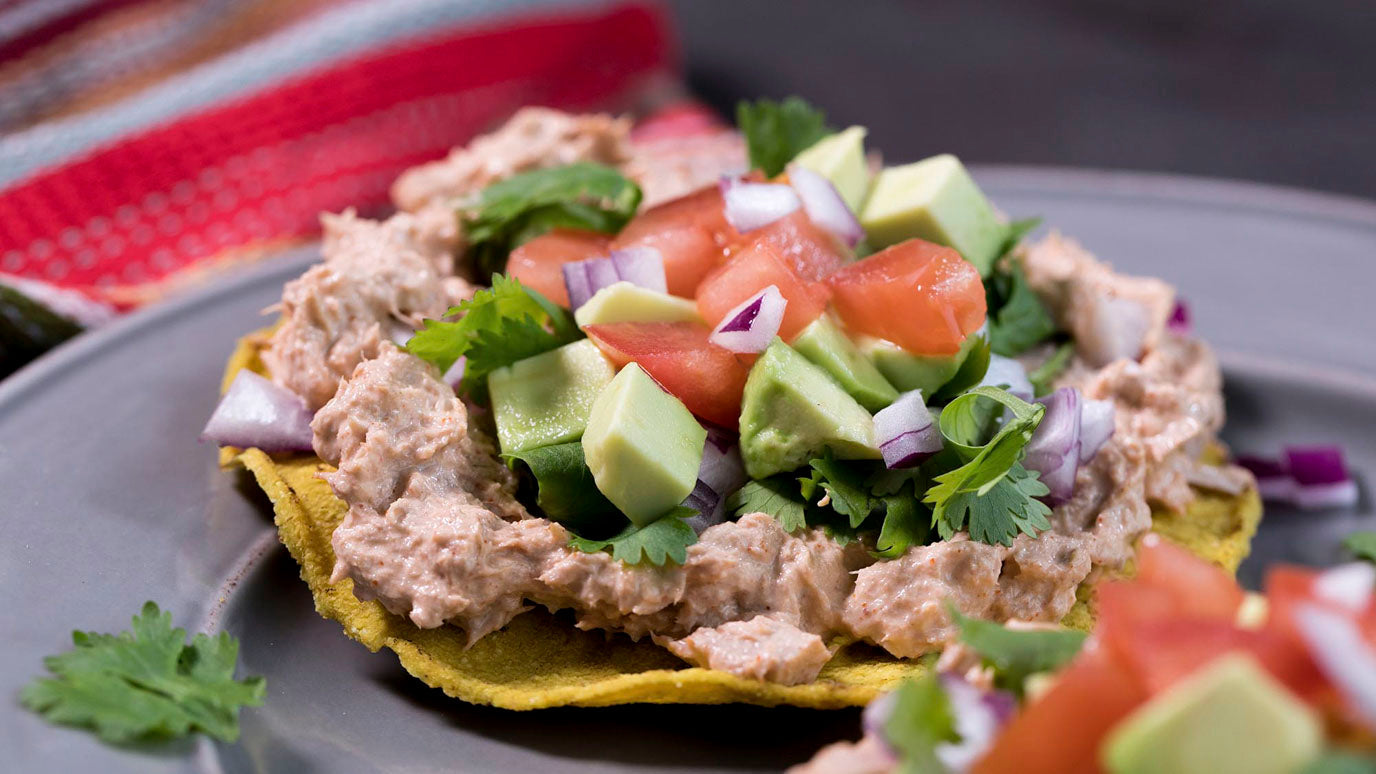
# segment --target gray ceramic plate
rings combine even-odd
[[[821,744],[857,732],[857,713],[780,709],[639,707],[516,714],[452,702],[403,674],[391,654],[369,654],[317,615],[291,561],[276,544],[262,495],[241,477],[217,470],[213,448],[197,445],[196,436],[213,405],[222,366],[236,336],[264,323],[259,313],[311,256],[304,253],[216,288],[141,313],[62,348],[0,385],[0,504],[5,532],[0,547],[0,588],[6,598],[0,625],[0,751],[15,771],[530,771],[776,769],[804,759]],[[1255,186],[1133,174],[983,168],[977,175],[1001,208],[1017,216],[1040,215],[1122,268],[1172,280],[1192,303],[1200,330],[1225,354],[1231,417],[1227,438],[1238,449],[1269,451],[1291,441],[1342,441],[1358,473],[1376,470],[1376,343],[1370,297],[1376,278],[1376,204]],[[72,627],[118,631],[146,598],[158,601],[184,626],[228,630],[242,639],[242,670],[269,677],[266,706],[243,713],[243,739],[233,746],[191,741],[151,750],[114,749],[81,732],[48,726],[12,700],[22,684],[40,672],[42,656],[65,648]],[[1351,528],[1376,526],[1368,493],[1355,511],[1299,514],[1270,512],[1244,578],[1254,583],[1261,563],[1283,558],[1322,565],[1340,557],[1336,539]]]

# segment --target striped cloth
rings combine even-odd
[[[521,105],[540,104],[571,110],[613,109],[645,113],[677,98],[677,55],[667,20],[656,6],[632,3],[519,0],[0,0],[0,237],[0,273],[41,281],[123,309],[142,304],[226,266],[271,255],[316,233],[318,212],[354,206],[367,213],[386,209],[388,184],[405,168],[436,157],[495,125]]]

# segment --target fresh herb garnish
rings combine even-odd
[[[1078,654],[1087,636],[1084,632],[1066,629],[1050,630],[1017,630],[989,621],[967,617],[948,603],[948,611],[960,631],[961,641],[979,654],[985,664],[994,669],[996,686],[1022,698],[1027,678],[1036,673],[1055,671],[1066,664]]]
[[[737,124],[745,139],[752,168],[760,169],[768,177],[779,175],[793,158],[831,133],[823,113],[796,96],[790,96],[779,102],[763,99],[754,102],[742,101],[738,103],[736,113]]]
[[[1032,535],[1050,527],[1047,518],[1051,510],[1036,498],[1046,495],[1049,489],[1019,464],[1025,447],[1045,413],[1045,406],[1025,402],[999,388],[979,387],[964,394],[943,409],[939,425],[950,452],[966,463],[934,476],[935,484],[927,490],[923,501],[933,506],[932,521],[943,539],[949,539],[963,529],[968,529],[972,540],[1009,545],[1019,531]],[[976,400],[993,399],[1012,411],[1012,415],[987,443],[979,443],[980,428],[974,420]],[[944,464],[949,455],[939,455],[932,460],[933,467]]]
[[[591,472],[587,466],[581,441],[568,442],[502,455],[512,462],[519,461],[527,466],[538,485],[536,502],[545,516],[579,532],[592,528],[611,519],[619,518],[615,507],[597,488]]]
[[[1029,374],[1029,380],[1032,384],[1035,392],[1039,396],[1050,392],[1053,383],[1068,367],[1075,350],[1074,344],[1070,342],[1064,342],[1039,366]]]
[[[846,517],[851,528],[859,528],[878,505],[878,501],[872,497],[868,485],[872,473],[861,463],[850,463],[838,460],[828,452],[824,457],[810,460],[811,474],[799,479],[801,493],[806,501],[811,502],[815,499],[821,499],[817,494],[818,489],[824,490],[829,499],[830,508],[842,516]]]
[[[884,739],[901,754],[902,761],[899,770],[905,774],[942,774],[948,770],[936,755],[938,744],[960,742],[960,736],[956,729],[954,713],[948,696],[937,675],[931,671],[920,677],[905,681],[892,694],[893,708],[883,730]]]
[[[629,564],[649,563],[658,567],[670,562],[682,565],[687,559],[687,548],[697,542],[699,536],[684,519],[697,514],[693,509],[679,506],[668,514],[642,528],[630,523],[620,532],[609,538],[598,541],[573,535],[568,545],[577,550],[589,553],[610,549],[614,559]]]
[[[406,350],[445,371],[460,357],[467,357],[462,388],[480,401],[486,396],[486,377],[493,370],[553,349],[580,338],[581,334],[568,312],[514,279],[499,274],[493,276],[492,288],[479,290],[473,297],[448,310],[446,318],[459,317],[455,321],[431,320],[407,342]]]
[[[994,353],[1011,358],[1051,337],[1056,331],[1056,325],[1050,314],[1028,283],[1020,262],[1008,255],[1023,237],[1039,225],[1039,218],[1014,221],[1007,228],[1007,235],[1000,253],[1004,257],[996,261],[989,277],[985,278],[985,284],[990,345]]]
[[[1376,563],[1376,532],[1370,531],[1352,532],[1343,539],[1343,544],[1346,549],[1351,552],[1359,559]]]
[[[524,243],[554,228],[573,228],[608,233],[618,232],[634,214],[642,198],[641,190],[636,184],[611,167],[589,162],[582,162],[565,166],[540,169],[516,175],[494,183],[481,191],[475,203],[461,212],[472,264],[479,279],[504,271],[509,252]]]
[[[885,513],[883,523],[875,545],[874,555],[883,559],[899,558],[912,546],[925,544],[929,538],[931,526],[930,515],[917,499],[913,486],[907,484],[897,493],[883,498]]]
[[[727,498],[726,508],[738,517],[750,513],[764,513],[776,519],[787,533],[795,532],[806,526],[806,509],[804,501],[798,497],[799,486],[796,478],[784,475],[761,480],[751,480]]]
[[[1376,774],[1376,758],[1351,751],[1331,749],[1322,753],[1320,757],[1308,764],[1298,774]]]
[[[225,632],[213,637],[198,633],[188,645],[184,629],[171,627],[171,616],[149,600],[132,622],[132,630],[115,635],[73,631],[74,649],[45,659],[45,665],[56,677],[40,677],[25,687],[20,695],[23,704],[53,722],[87,728],[112,743],[176,738],[197,731],[231,742],[239,736],[238,709],[263,703],[266,683],[262,677],[234,680],[239,642]]]

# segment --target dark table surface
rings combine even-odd
[[[862,122],[871,129],[872,144],[894,159],[914,159],[949,150],[970,162],[1047,164],[1162,171],[1237,178],[1376,197],[1372,158],[1376,141],[1376,4],[1369,0],[883,0],[669,0],[679,22],[691,87],[725,112],[741,97],[803,95],[826,110],[836,126]]]

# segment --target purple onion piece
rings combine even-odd
[[[569,299],[571,309],[576,310],[590,300],[595,291],[591,286],[585,262],[580,261],[563,264],[562,269],[566,289]]]
[[[1001,692],[983,691],[958,675],[948,672],[942,672],[940,679],[950,704],[956,730],[960,738],[958,742],[949,742],[937,745],[935,751],[936,757],[951,771],[967,771],[974,762],[985,753],[996,737],[1007,716],[1002,714],[1007,701],[1013,698],[990,698]]]
[[[1328,445],[1324,446],[1287,446],[1284,450],[1285,465],[1289,474],[1302,486],[1343,483],[1349,480],[1342,451],[1338,446]]]
[[[724,200],[724,215],[730,225],[742,234],[769,224],[796,211],[802,205],[798,195],[790,185],[746,182],[732,177],[723,177],[720,185]]]
[[[875,438],[887,467],[891,469],[915,466],[942,449],[943,443],[939,428],[926,406],[918,389],[903,394],[889,406],[874,414],[874,426]]]
[[[1025,401],[1032,401],[1034,397],[1034,389],[1024,366],[1015,359],[992,354],[984,378],[979,382],[980,386],[1002,386],[1011,394]]]
[[[794,163],[788,167],[789,180],[799,197],[803,208],[812,222],[844,241],[847,246],[854,247],[864,235],[863,227],[834,186],[826,177]]]
[[[647,289],[659,292],[667,292],[666,274],[662,255],[658,249],[651,247],[635,247],[611,252],[610,257],[588,259],[564,264],[562,268],[565,285],[570,301],[570,308],[575,311],[589,301],[597,292],[618,282],[628,282]]]
[[[1080,418],[1080,463],[1087,463],[1114,434],[1116,410],[1112,400],[1098,400],[1081,397]]]
[[[594,295],[599,290],[620,281],[620,276],[615,265],[610,258],[596,258],[584,261],[587,276],[590,287]]]
[[[775,285],[770,285],[729,312],[709,337],[710,342],[730,351],[740,353],[762,353],[775,338],[781,325],[787,303]]]
[[[1178,335],[1188,335],[1192,333],[1192,316],[1187,302],[1183,299],[1177,297],[1166,325],[1167,330]]]
[[[744,485],[748,479],[739,451],[736,434],[716,427],[708,427],[708,433],[695,487],[683,504],[698,511],[697,515],[685,520],[700,534],[709,527],[726,520],[725,498]]]
[[[200,438],[219,444],[244,448],[257,448],[266,452],[311,451],[313,435],[311,429],[312,412],[301,397],[257,374],[247,370],[240,370],[205,426]]]
[[[620,281],[630,282],[640,287],[667,294],[666,270],[661,252],[657,248],[646,246],[638,246],[610,252],[610,260],[615,269]]]
[[[1040,473],[1040,479],[1050,490],[1047,498],[1049,502],[1059,504],[1069,500],[1073,493],[1075,475],[1078,469],[1081,445],[1081,394],[1073,388],[1062,388],[1037,401],[1046,406],[1046,412],[1027,446],[1023,464],[1026,468]]]
[[[1238,465],[1250,471],[1259,481],[1270,479],[1290,479],[1290,473],[1283,463],[1275,459],[1249,455],[1240,455],[1233,461]]]

